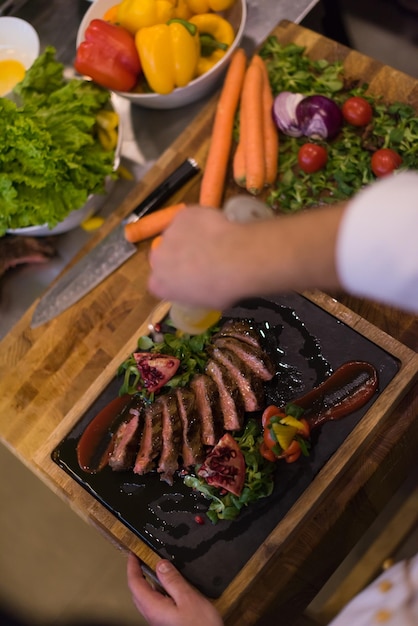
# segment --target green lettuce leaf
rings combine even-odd
[[[106,176],[114,176],[114,151],[105,151],[98,140],[96,133],[96,114],[107,105],[110,99],[110,93],[91,82],[77,79],[65,80],[63,65],[55,60],[55,49],[49,46],[27,72],[22,82],[17,85],[14,91],[15,101],[0,97],[0,134],[2,138],[0,145],[0,236],[8,230],[47,223],[51,228],[64,219],[70,212],[83,206],[91,193],[104,193]]]

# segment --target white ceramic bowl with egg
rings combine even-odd
[[[151,109],[170,109],[180,107],[195,102],[208,95],[216,89],[227,68],[233,52],[240,46],[246,23],[247,13],[246,0],[237,0],[231,8],[221,13],[233,26],[235,33],[235,38],[233,43],[219,62],[206,73],[190,82],[187,86],[174,89],[171,93],[164,95],[154,93],[122,92],[115,92],[129,100],[134,104]],[[85,30],[93,19],[102,19],[106,11],[115,4],[115,0],[95,0],[85,14],[78,30],[76,45],[80,45],[84,39]]]
[[[0,96],[6,96],[13,88],[24,76],[24,71],[30,67],[39,55],[40,47],[40,42],[38,34],[31,24],[21,18],[4,16],[0,18]]]

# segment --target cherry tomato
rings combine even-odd
[[[398,153],[391,149],[387,148],[383,148],[378,150],[372,155],[371,162],[371,167],[374,174],[378,177],[382,177],[390,174],[397,168],[402,164],[402,157]]]
[[[284,452],[283,450],[282,454],[277,458],[284,458],[287,463],[292,463],[299,459],[302,453],[301,447],[298,441],[294,440]]]
[[[267,426],[264,428],[263,435],[263,442],[267,449],[272,450],[273,447],[278,445],[272,433],[272,429]]]
[[[263,441],[260,446],[260,452],[263,457],[268,460],[274,463],[277,459],[277,457],[271,449],[269,449]]]
[[[345,120],[352,125],[360,127],[365,126],[370,123],[373,115],[373,111],[371,106],[368,101],[363,98],[358,96],[347,98],[342,107],[342,113]]]
[[[300,167],[304,172],[309,174],[318,171],[324,167],[328,159],[328,154],[326,149],[320,145],[312,143],[307,143],[302,145],[298,153],[298,163]]]
[[[300,421],[303,425],[303,429],[301,429],[300,428],[299,433],[303,438],[308,439],[310,436],[310,425],[306,419],[302,417],[301,419],[300,417]]]
[[[281,417],[285,417],[285,413],[281,409],[276,406],[272,405],[269,405],[264,411],[262,415],[262,425],[264,429],[267,429],[268,425],[269,424],[272,417],[277,416]]]

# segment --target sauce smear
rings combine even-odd
[[[359,409],[370,400],[376,391],[378,383],[378,377],[376,369],[369,362],[351,361],[341,366],[330,376],[325,381],[301,398],[294,400],[294,404],[302,407],[305,411],[304,416],[310,424],[311,428],[318,426],[327,421],[337,420]]]
[[[113,400],[98,413],[89,424],[84,431],[77,445],[77,457],[79,465],[85,471],[89,473],[95,473],[101,470],[107,464],[109,456],[112,450],[113,440],[112,426],[117,418],[118,418],[131,399],[131,395],[124,395]]]

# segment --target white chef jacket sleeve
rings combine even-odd
[[[400,562],[386,571],[352,600],[328,626],[378,626],[383,624],[387,626],[410,626],[418,624],[418,555],[411,559]]]
[[[343,217],[337,241],[336,256],[336,265],[340,281],[345,290],[357,296],[361,296],[413,312],[418,312],[418,172],[409,171],[396,174],[383,178],[360,191],[349,203]]]

